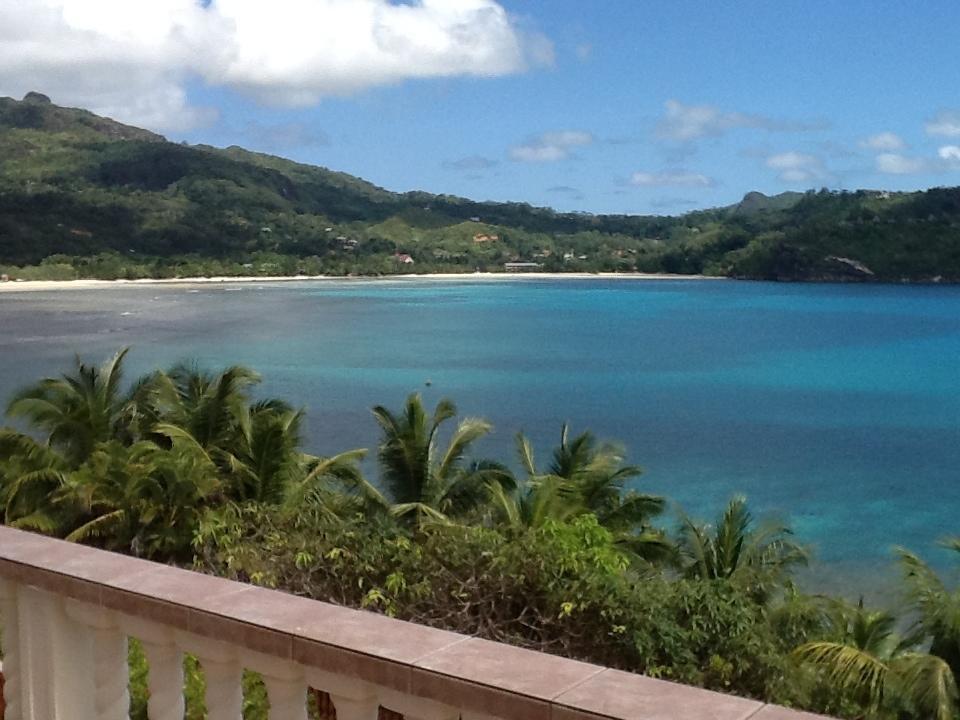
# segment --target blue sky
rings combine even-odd
[[[156,42],[157,52],[143,60],[113,47],[137,28],[119,24],[92,47],[113,63],[129,62],[128,87],[105,75],[103,89],[92,80],[69,84],[69,67],[50,79],[48,64],[20,59],[19,81],[4,80],[4,36],[0,30],[0,95],[38,89],[67,104],[79,104],[160,130],[172,139],[223,146],[236,144],[355,174],[393,190],[420,190],[594,212],[673,213],[734,202],[750,189],[771,193],[815,187],[908,189],[960,184],[959,2],[953,1],[721,2],[614,0],[435,0],[406,2],[389,57],[353,56],[332,32],[350,33],[345,24],[363,22],[342,8],[343,0],[310,0],[275,0],[276,17],[256,16],[248,0],[217,0],[204,8],[264,30],[238,39],[233,59],[225,60],[205,34],[201,51],[145,35],[140,45]],[[116,20],[90,10],[111,0],[60,0],[66,24],[98,31]],[[453,27],[472,48],[470,56],[408,50],[440,27]],[[306,62],[278,62],[297,43],[312,43],[313,29],[337,24],[319,33],[318,44],[332,49]],[[186,17],[188,0],[163,0],[155,12]],[[181,22],[192,31],[210,19],[194,13]],[[288,41],[266,42],[275,20],[277,38],[293,32]],[[157,71],[157,56],[181,59]],[[387,0],[353,0],[364,5],[397,6]],[[170,87],[161,100],[149,95],[157,86]],[[0,27],[15,11],[0,7]]]

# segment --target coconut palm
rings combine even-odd
[[[156,406],[155,413],[164,423],[178,427],[187,433],[205,450],[215,453],[224,452],[229,454],[236,445],[240,436],[249,429],[251,421],[249,389],[261,381],[259,375],[246,367],[232,366],[216,374],[203,371],[194,366],[179,365],[166,372],[157,372],[153,380]]]
[[[7,413],[10,417],[22,419],[33,429],[46,435],[47,444],[61,452],[68,463],[78,465],[88,457],[98,443],[127,437],[126,419],[130,416],[129,399],[121,390],[123,362],[129,350],[123,349],[98,367],[84,364],[77,357],[75,373],[42,380],[17,394],[8,406]]]
[[[648,560],[666,558],[672,551],[672,547],[663,533],[650,525],[650,520],[663,512],[665,502],[660,497],[625,490],[626,483],[642,473],[639,467],[624,464],[624,454],[620,447],[611,443],[598,443],[591,433],[585,432],[570,440],[568,426],[563,424],[560,444],[553,452],[550,464],[545,472],[537,471],[533,445],[523,433],[518,434],[516,440],[518,457],[527,477],[522,487],[512,492],[492,487],[491,495],[496,518],[502,524],[514,527],[538,527],[547,520],[562,521],[587,513],[596,515],[600,523],[614,534],[621,548]]]
[[[49,533],[55,532],[63,521],[59,514],[49,503],[49,496],[62,486],[64,473],[68,472],[70,465],[64,457],[54,449],[30,436],[10,429],[0,429],[0,506],[3,510],[3,523],[16,527]]]
[[[948,663],[955,675],[960,674],[960,588],[948,589],[935,571],[914,554],[900,547],[897,552],[904,575],[908,605],[912,615],[916,618],[915,631],[929,641],[931,654],[938,656]],[[960,537],[951,537],[943,540],[939,545],[960,554]]]
[[[793,567],[806,564],[808,557],[806,550],[791,540],[792,531],[786,526],[775,522],[768,522],[756,525],[743,496],[737,496],[731,500],[715,526],[697,523],[683,515],[678,543],[683,571],[689,577],[711,580],[718,579],[735,579],[744,583],[756,600],[765,601],[773,589],[784,581]]]
[[[115,441],[97,446],[88,461],[78,469],[65,475],[63,484],[52,497],[51,504],[71,507],[78,518],[73,527],[66,528],[66,539],[79,542],[88,542],[140,556],[164,559],[188,559],[194,530],[205,502],[220,488],[217,471],[207,456],[189,442],[177,440],[169,450],[144,440],[128,448]]]
[[[364,449],[356,449],[328,457],[305,456],[299,467],[299,475],[286,486],[284,492],[283,509],[302,519],[310,517],[336,521],[364,514],[369,510],[375,511],[389,505],[383,495],[364,478],[359,464],[368,452]]]
[[[384,489],[383,504],[388,505],[392,514],[409,519],[418,527],[427,522],[448,522],[451,518],[468,514],[486,502],[489,482],[511,488],[513,477],[500,465],[484,462],[465,463],[464,459],[471,445],[491,431],[491,426],[485,419],[463,418],[456,427],[445,448],[441,448],[439,434],[444,423],[455,418],[457,413],[455,405],[447,399],[440,400],[432,415],[428,415],[419,394],[410,394],[401,413],[395,414],[383,406],[375,406],[372,411],[382,431],[382,438],[377,452]]]
[[[889,711],[893,716],[921,720],[954,720],[957,709],[957,689],[953,673],[947,663],[935,655],[916,651],[916,638],[901,638],[894,633],[898,620],[887,612],[865,610],[862,600],[855,608],[837,602],[834,617],[834,639],[807,643],[796,649],[793,656],[819,671],[831,686],[848,693],[872,715]]]
[[[219,373],[207,373],[190,366],[180,365],[165,373],[156,373],[151,382],[153,407],[150,414],[159,421],[151,428],[155,438],[177,439],[195,444],[217,468],[224,481],[223,491],[228,498],[240,502],[253,501],[277,504],[283,500],[286,486],[301,477],[301,465],[308,459],[299,451],[303,413],[278,400],[251,402],[249,389],[259,381],[259,376],[247,367],[233,366]]]

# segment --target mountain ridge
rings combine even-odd
[[[633,271],[715,275],[772,280],[954,281],[960,279],[960,189],[944,187],[904,194],[881,191],[750,193],[733,205],[672,216],[563,213],[521,202],[495,203],[417,191],[396,193],[349,174],[237,147],[220,148],[169,142],[162,136],[78,109],[60,107],[38,92],[19,101],[0,97],[0,269],[13,276],[62,274],[76,276],[167,277],[190,274],[294,274],[300,272],[338,274],[387,274],[395,272],[502,270],[506,262],[527,262],[550,271]]]

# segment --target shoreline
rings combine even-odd
[[[728,280],[728,278],[699,275],[682,275],[647,273],[558,273],[540,272],[488,273],[460,273],[404,274],[380,276],[333,276],[327,275],[305,276],[225,276],[209,277],[124,279],[108,280],[88,279],[66,280],[20,280],[0,282],[0,293],[63,290],[83,290],[165,285],[205,285],[304,282],[348,281],[367,282],[405,280],[476,281],[513,281],[521,279],[566,279],[575,280],[596,279],[619,280],[705,280]]]

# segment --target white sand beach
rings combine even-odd
[[[368,282],[406,280],[457,281],[512,281],[526,279],[574,280],[595,279],[628,280],[722,280],[726,278],[697,275],[679,275],[636,273],[569,273],[519,272],[515,273],[463,273],[407,274],[383,276],[260,276],[239,276],[120,280],[107,280],[85,279],[64,281],[44,280],[20,280],[0,282],[0,293],[13,292],[105,289],[144,286],[169,285],[192,285],[246,283],[269,283],[319,281],[349,281]]]

